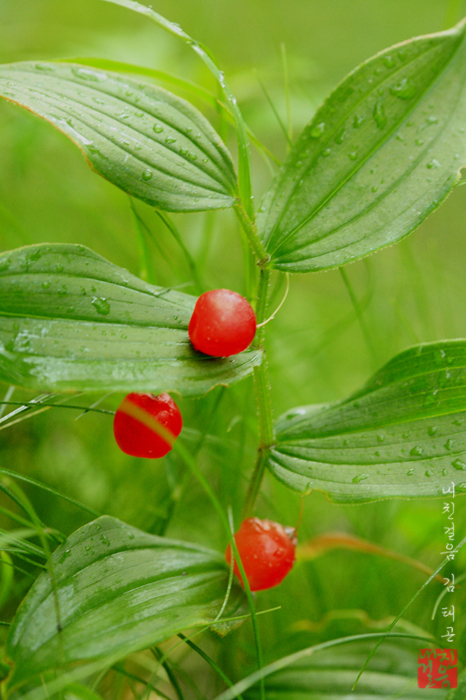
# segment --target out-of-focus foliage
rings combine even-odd
[[[268,327],[267,341],[274,413],[277,417],[294,406],[337,401],[352,393],[379,367],[410,345],[466,336],[466,229],[466,190],[458,186],[446,202],[407,239],[339,272],[292,277],[286,304]],[[170,218],[183,238],[184,251],[168,226],[147,206],[138,202],[132,214],[127,196],[90,171],[73,145],[43,121],[6,103],[0,106],[0,250],[44,242],[84,244],[123,268],[158,285],[198,294],[195,270],[203,288],[229,287],[245,294],[247,287],[237,223],[231,211],[176,215]],[[443,0],[398,0],[279,1],[160,0],[153,7],[210,47],[235,92],[247,123],[280,161],[285,159],[288,144],[258,81],[259,77],[287,130],[295,137],[312,116],[325,95],[357,64],[397,41],[443,29],[448,11],[450,25],[461,19],[460,3]],[[101,513],[105,512],[142,529],[223,550],[227,539],[207,498],[173,452],[159,463],[123,455],[112,441],[111,416],[98,409],[115,410],[121,395],[49,396],[63,408],[32,407],[5,420],[5,415],[19,406],[7,406],[0,423],[0,466],[41,481]],[[95,0],[64,3],[59,0],[0,0],[0,62],[92,56],[146,65],[193,80],[215,93],[214,81],[187,48],[143,18]],[[426,579],[401,563],[360,553],[335,551],[299,565],[279,588],[260,594],[258,608],[283,607],[260,617],[261,638],[285,652],[310,632],[314,642],[329,638],[328,619],[343,610],[361,611],[371,630],[400,612]],[[237,522],[254,457],[257,433],[251,380],[228,389],[216,388],[204,398],[179,401],[186,427],[180,439],[191,450],[225,508],[231,505]],[[385,501],[355,506],[332,505],[317,491],[304,499],[300,542],[329,530],[345,531],[418,559],[435,569],[445,548],[442,501]],[[41,521],[67,535],[94,516],[33,485],[21,485]],[[199,642],[232,679],[255,662],[249,623],[220,643],[210,635]],[[297,524],[300,499],[271,477],[267,476],[256,514],[292,525]],[[431,633],[445,634],[445,621],[439,610],[432,622],[434,603],[444,587],[434,580],[404,615]],[[30,563],[20,558],[1,618],[8,621],[44,562]],[[12,529],[11,516],[31,519],[10,478],[0,473],[1,497],[0,527]],[[174,656],[177,668],[189,667],[190,681],[207,694],[225,686],[200,658]],[[253,149],[254,194],[257,203],[277,170]],[[194,100],[234,154],[232,131],[220,113]],[[111,699],[123,684],[121,671],[113,670],[102,687],[102,697]],[[457,648],[464,646],[464,593],[457,591]],[[127,671],[140,678],[149,662],[146,657],[133,659]],[[138,245],[151,251],[152,271],[140,266]],[[7,400],[14,402],[32,401],[36,394],[17,390]],[[344,616],[331,628],[331,638],[348,634]],[[455,527],[464,533],[466,518],[458,498]],[[278,305],[285,291],[275,278],[271,309]],[[460,552],[451,571],[459,576],[464,567],[464,554]],[[84,414],[66,404],[96,408]],[[177,94],[175,86],[159,83]]]

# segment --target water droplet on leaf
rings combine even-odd
[[[387,119],[384,108],[383,103],[379,100],[375,105],[373,111],[373,117],[375,121],[378,128],[383,129],[387,123]]]
[[[325,123],[323,122],[311,128],[310,135],[313,138],[320,138],[323,134],[325,130]]]
[[[104,315],[108,315],[110,312],[110,305],[106,299],[102,297],[93,297],[91,303],[99,314]]]
[[[397,97],[404,100],[412,99],[417,93],[417,89],[413,83],[407,78],[404,78],[397,84],[391,87],[390,88],[390,92]]]
[[[365,474],[359,474],[352,478],[352,483],[360,483],[360,482],[369,478],[369,475]]]

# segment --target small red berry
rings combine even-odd
[[[255,518],[248,518],[242,522],[239,530],[234,537],[251,591],[264,590],[278,585],[286,576],[293,566],[295,559],[295,550],[297,542],[296,533],[293,528],[285,528],[280,524],[272,521]],[[225,555],[227,562],[231,563],[231,548],[228,544]],[[234,566],[234,572],[243,584],[236,560]]]
[[[206,292],[197,299],[188,329],[189,336],[196,350],[215,357],[227,357],[238,353],[246,349],[251,343],[254,338],[256,330],[256,320],[254,311],[247,300],[239,294],[233,291],[225,289],[219,289]]]
[[[178,407],[169,394],[164,393],[157,396],[147,393],[130,393],[123,399],[116,412],[113,425],[116,442],[122,451],[132,456],[147,458],[159,458],[165,456],[173,447],[140,419],[144,416],[137,417],[133,414],[142,410],[149,420],[154,419],[171,433],[176,440],[182,428],[182,417]]]

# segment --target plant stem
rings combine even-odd
[[[261,326],[257,333],[254,347],[263,349],[263,360],[259,367],[254,368],[254,379],[259,425],[259,436],[260,440],[255,468],[250,481],[243,512],[244,517],[250,517],[262,483],[265,470],[267,451],[274,441],[273,420],[270,398],[270,390],[267,361],[264,345],[265,333],[265,326]],[[257,299],[256,315],[258,324],[262,323],[266,317],[270,276],[270,270],[261,267]]]
[[[250,218],[241,203],[238,203],[234,208],[236,213],[249,241],[251,247],[258,259],[258,264],[262,269],[268,261],[269,257],[258,235],[256,227],[254,223]]]

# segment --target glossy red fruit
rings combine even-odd
[[[251,591],[264,590],[278,585],[286,576],[293,566],[295,559],[295,550],[297,542],[296,531],[292,528],[286,528],[280,524],[272,521],[255,518],[248,518],[242,522],[239,530],[234,536],[236,544],[249,584]],[[231,548],[229,544],[225,553],[227,562],[231,563]],[[243,584],[239,569],[235,560],[234,572]]]
[[[208,355],[216,357],[227,357],[238,353],[244,350],[251,344],[256,332],[256,320],[254,311],[247,300],[239,294],[233,291],[225,289],[207,291],[198,298],[189,325],[188,332],[195,349]]]
[[[165,456],[173,447],[142,420],[146,417],[149,424],[153,418],[171,433],[176,440],[182,428],[182,417],[178,407],[169,394],[164,393],[157,396],[147,393],[132,393],[127,395],[121,403],[116,412],[113,425],[116,442],[122,451],[132,456],[147,458],[159,458]]]

